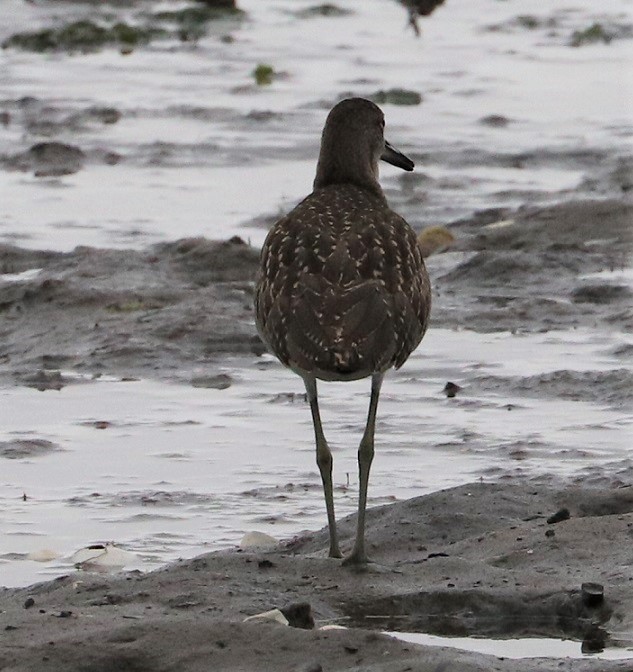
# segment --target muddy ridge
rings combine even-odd
[[[20,383],[47,386],[41,371],[69,370],[95,375],[106,372],[127,376],[153,376],[168,379],[189,379],[191,370],[203,364],[212,367],[222,353],[261,354],[264,350],[255,329],[252,312],[253,285],[260,253],[236,237],[219,243],[200,238],[157,244],[139,251],[80,247],[69,253],[29,250],[7,245],[0,246],[0,272],[11,275],[8,281],[0,276],[0,314],[3,318],[0,351],[0,375]],[[457,241],[448,251],[427,259],[435,293],[431,327],[457,327],[480,331],[513,331],[526,333],[577,327],[606,327],[625,331],[633,329],[630,287],[616,278],[582,277],[625,268],[633,250],[633,205],[624,199],[569,202],[547,207],[524,207],[515,212],[482,212],[448,226]]]
[[[521,661],[410,644],[383,636],[376,630],[421,631],[444,635],[472,635],[498,637],[546,636],[590,641],[598,632],[604,644],[617,647],[619,638],[633,627],[633,581],[629,544],[621,542],[633,536],[633,491],[612,480],[598,488],[584,482],[570,484],[547,477],[494,484],[474,483],[370,510],[367,522],[371,557],[380,564],[361,574],[341,566],[340,561],[326,558],[327,530],[296,537],[275,549],[217,552],[182,562],[145,575],[135,572],[117,578],[82,572],[26,588],[0,592],[0,624],[5,629],[0,668],[12,672],[126,670],[208,670],[209,663],[222,670],[405,670],[427,672],[443,669],[516,671],[597,670],[596,661],[536,659]],[[245,618],[273,608],[304,614],[294,627],[271,623],[243,623]],[[355,529],[354,517],[347,517],[340,525],[343,548],[351,547]],[[603,672],[631,670],[630,663],[603,661],[598,664]],[[344,626],[345,630],[317,630],[328,623]],[[568,512],[553,524],[552,515],[563,508]],[[174,636],[187,645],[171,647]]]

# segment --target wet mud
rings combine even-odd
[[[237,237],[227,241],[211,241],[201,238],[162,243],[139,250],[107,250],[83,247],[67,253],[29,250],[7,245],[0,245],[0,310],[3,317],[0,350],[0,376],[30,386],[58,388],[64,381],[61,370],[95,375],[152,376],[168,380],[189,380],[197,366],[213,363],[223,353],[264,353],[264,348],[256,332],[252,312],[253,285],[260,252]],[[528,205],[514,212],[485,211],[447,225],[456,240],[446,252],[435,254],[427,260],[434,287],[433,327],[467,328],[477,332],[503,331],[533,333],[584,327],[630,331],[633,326],[630,282],[619,280],[617,273],[626,269],[633,250],[633,204],[627,198],[582,200],[542,207]],[[572,398],[593,397],[604,389],[608,402],[631,402],[631,371],[596,373],[593,387],[590,373],[562,375],[558,379],[513,381],[508,389],[543,387],[543,392]],[[221,385],[222,381],[199,378],[194,385]],[[495,380],[481,380],[482,386],[495,386]]]
[[[516,671],[582,670],[630,671],[630,661],[551,659],[512,660],[442,648],[417,646],[380,634],[380,630],[503,638],[544,635],[589,642],[600,632],[602,647],[617,650],[633,626],[633,577],[628,540],[633,537],[633,491],[612,480],[598,487],[586,482],[571,484],[545,477],[492,484],[474,483],[370,510],[367,521],[371,555],[376,564],[360,574],[326,557],[327,530],[294,538],[272,549],[218,552],[188,560],[149,574],[131,573],[119,578],[82,572],[46,583],[0,592],[0,623],[4,631],[0,668],[14,672],[45,670],[206,670],[210,664],[221,670],[271,669],[288,670],[405,670],[429,672],[441,669]],[[242,622],[247,618],[274,608],[305,615],[297,624]],[[355,528],[353,516],[340,522],[343,548],[351,547]],[[569,518],[548,524],[547,519],[564,506]],[[339,625],[346,629],[321,630],[324,625]],[[173,647],[175,638],[187,645]]]

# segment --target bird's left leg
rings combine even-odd
[[[334,508],[332,474],[332,455],[323,432],[318,403],[316,377],[307,374],[303,377],[311,410],[314,429],[316,446],[317,462],[321,475],[326,505],[330,541],[329,556],[336,558],[342,557],[338,541]]]
[[[374,454],[374,439],[376,415],[380,391],[383,379],[385,373],[374,373],[372,377],[371,396],[367,421],[364,433],[358,450],[359,476],[359,497],[356,540],[351,554],[344,560],[344,564],[353,565],[366,565],[368,561],[365,549],[365,515],[369,474]]]

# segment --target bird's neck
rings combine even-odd
[[[330,150],[327,144],[323,144],[320,153],[314,182],[313,186],[315,190],[326,186],[352,184],[373,194],[384,200],[384,195],[378,180],[378,162],[372,158],[360,156],[356,149],[341,147]]]

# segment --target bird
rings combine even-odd
[[[325,122],[312,192],[271,227],[263,243],[255,289],[255,320],[260,337],[281,363],[303,378],[313,422],[317,462],[323,486],[329,531],[329,557],[341,558],[333,499],[332,454],[323,431],[318,402],[317,381],[351,381],[371,377],[371,388],[368,415],[358,451],[359,485],[356,538],[351,552],[342,563],[367,569],[369,561],[365,541],[365,519],[369,474],[374,455],[374,438],[378,403],[383,378],[390,367],[400,368],[422,339],[427,328],[431,304],[431,287],[421,248],[410,225],[389,206],[379,182],[379,159],[407,171],[413,171],[414,162],[384,139],[384,113],[375,103],[363,98],[348,98],[337,103],[330,111]]]
[[[439,6],[443,4],[444,0],[399,0],[400,4],[404,5],[408,13],[408,24],[413,30],[416,36],[420,37],[420,29],[417,23],[418,16],[428,16]]]

